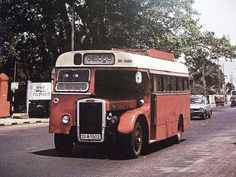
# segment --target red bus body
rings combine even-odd
[[[162,68],[156,69],[150,63],[146,67],[147,63],[138,63],[141,62],[155,62],[153,58],[144,56],[117,51],[79,51],[77,52],[70,52],[59,57],[52,77],[53,81],[53,91],[52,95],[49,131],[55,134],[55,143],[56,149],[59,155],[64,155],[71,151],[72,144],[77,143],[84,144],[90,144],[118,141],[120,136],[129,145],[127,149],[131,158],[138,157],[145,145],[171,137],[180,138],[181,133],[190,128],[190,98],[188,84],[188,73],[184,66],[177,66],[170,71],[166,71]],[[142,83],[135,84],[135,77],[137,72],[141,73],[142,77]],[[98,58],[107,53],[114,55],[113,62],[107,57]],[[165,61],[168,67],[175,67],[176,62],[170,61]],[[84,59],[87,53],[94,55],[93,58]],[[76,62],[75,53],[80,54],[80,59]],[[102,60],[109,60],[108,64],[99,62]],[[92,122],[97,122],[99,131],[96,131],[96,125]],[[74,81],[81,81],[80,85]],[[70,145],[66,146],[64,144],[69,142]],[[74,88],[78,89],[79,91],[73,91]],[[93,63],[85,64],[93,60]],[[183,69],[183,73],[178,67]],[[73,82],[68,82],[68,80],[73,80]],[[132,92],[137,90],[137,94]],[[83,76],[82,80],[79,75]],[[136,138],[134,134],[138,134]],[[76,77],[72,79],[69,77]]]

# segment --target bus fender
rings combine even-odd
[[[118,132],[122,134],[128,134],[132,132],[134,128],[134,126],[138,117],[139,117],[139,115],[145,114],[146,111],[142,109],[136,109],[134,110],[125,112],[125,113],[121,115],[120,120],[118,126]]]

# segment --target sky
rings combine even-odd
[[[224,35],[230,39],[232,45],[236,45],[236,0],[195,0],[195,5],[194,3],[193,8],[197,10],[200,13],[199,22],[203,26],[205,30],[215,32],[216,37],[221,37]],[[236,88],[236,59],[231,62],[229,61],[223,61],[221,62],[222,68],[226,77],[226,81],[229,82],[233,82],[233,83]]]

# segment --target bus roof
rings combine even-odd
[[[160,71],[158,72],[172,73],[184,75],[188,75],[188,70],[186,66],[184,64],[172,61],[169,61],[152,57],[135,54],[127,53],[127,52],[107,50],[85,50],[81,51],[76,51],[68,52],[61,54],[58,58],[56,62],[56,67],[109,67],[132,68],[147,69],[151,72]],[[80,60],[79,64],[75,63],[75,55],[79,56]],[[103,62],[100,61],[105,61]]]

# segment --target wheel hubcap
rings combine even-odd
[[[136,131],[135,135],[134,146],[136,152],[140,150],[142,143],[142,134],[140,129],[139,127]]]

